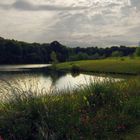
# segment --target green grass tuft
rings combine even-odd
[[[30,139],[39,140],[56,140],[80,140],[78,139],[85,140],[91,139],[96,140],[105,140],[112,139],[114,140],[132,138],[128,134],[132,134],[133,140],[137,140],[138,135],[134,138],[133,131],[135,127],[140,125],[139,119],[140,117],[140,83],[139,78],[134,80],[115,82],[111,80],[100,83],[90,83],[88,86],[79,88],[74,90],[52,91],[52,93],[40,96],[33,96],[40,94],[31,93],[31,91],[26,92],[22,92],[22,90],[12,89],[14,95],[18,94],[20,93],[16,91],[21,91],[20,95],[13,99],[9,99],[9,102],[4,102],[0,104],[0,135],[6,140],[26,140]],[[26,94],[26,96],[22,95]]]

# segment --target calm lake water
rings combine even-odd
[[[24,64],[22,65],[0,65],[0,72],[5,71],[3,72],[8,71],[26,71],[31,69],[40,68],[46,67],[51,65],[49,64],[31,64],[29,65],[25,64],[27,65]]]
[[[9,95],[9,91],[16,89],[26,91],[30,90],[33,91],[39,90],[40,91],[45,92],[47,91],[48,93],[53,90],[60,90],[68,88],[71,90],[71,89],[88,84],[92,81],[95,82],[101,82],[108,79],[120,80],[120,77],[114,78],[104,75],[92,75],[79,73],[71,73],[55,72],[47,71],[31,72],[30,69],[45,67],[49,65],[15,65],[9,66],[11,65],[8,65],[4,66],[0,66],[0,96],[7,95],[5,94]]]

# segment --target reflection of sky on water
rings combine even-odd
[[[80,74],[76,76],[71,74],[58,75],[54,73],[54,74],[35,73],[24,73],[20,72],[22,73],[1,73],[0,76],[0,95],[1,97],[7,95],[9,96],[11,94],[10,91],[12,91],[14,89],[19,89],[17,90],[19,93],[23,93],[19,91],[23,91],[25,92],[30,90],[31,91],[34,93],[39,93],[43,94],[47,92],[50,93],[51,90],[56,89],[62,90],[67,88],[71,89],[81,86],[79,85],[84,85],[88,84],[92,81],[94,82],[99,81],[101,82],[105,80],[107,77],[97,76],[94,75]]]
[[[62,77],[57,81],[55,85],[57,89],[63,89],[68,87],[71,88],[75,88],[81,85],[85,85],[90,83],[92,81],[94,82],[98,80],[101,81],[105,80],[106,78],[104,77],[94,76],[83,74],[78,75],[77,77],[74,77],[70,74],[65,75],[67,76]]]
[[[0,71],[22,71],[28,69],[37,68],[41,68],[46,67],[51,65],[49,64],[25,64],[21,65],[0,65]]]

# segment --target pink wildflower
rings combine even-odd
[[[0,135],[0,140],[5,140],[1,137]]]

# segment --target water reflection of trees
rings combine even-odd
[[[50,77],[52,82],[52,87],[54,87],[55,86],[57,81],[61,78],[65,77],[68,73],[68,72],[64,71],[63,71],[50,70],[43,72],[43,76],[46,77]],[[69,74],[73,75],[71,76],[74,77],[74,78],[78,76],[79,76],[80,73],[78,72],[73,72],[69,73]]]
[[[74,77],[74,78],[80,75],[80,72],[71,72],[72,77]]]
[[[47,70],[43,71],[12,71],[4,72],[0,72],[1,77],[4,76],[5,78],[5,74],[7,76],[13,76],[10,78],[14,77],[12,78],[16,78],[18,74],[19,75],[22,76],[20,75],[26,76],[24,75],[29,76],[35,77],[41,75],[42,75],[42,76],[47,78],[50,77],[53,84],[54,83],[55,85],[56,81],[57,81],[61,78],[66,76],[68,73],[69,72],[63,71],[50,70]],[[71,73],[72,77],[76,77],[81,73],[77,72],[71,72],[70,75]]]
[[[50,77],[53,85],[55,85],[56,82],[61,78],[65,76],[66,76],[67,73],[65,72],[52,70],[47,70],[49,71],[45,71],[41,74],[43,74],[43,77]]]

